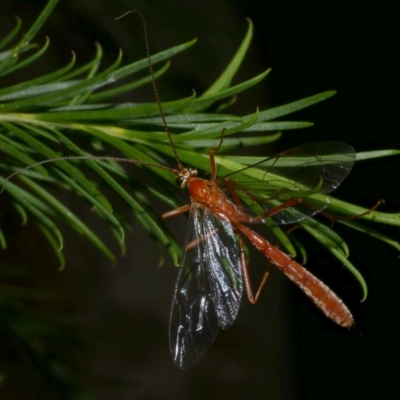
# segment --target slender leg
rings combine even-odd
[[[223,142],[224,136],[226,129],[223,129],[221,133],[221,137],[220,141],[218,145],[215,149],[211,149],[209,152],[209,156],[211,169],[211,181],[215,181],[216,177],[217,171],[215,160],[215,154],[219,149],[221,146]]]
[[[316,208],[303,198],[299,197],[297,198],[293,198],[285,202],[278,206],[273,208],[258,216],[253,218],[251,221],[246,221],[244,222],[255,223],[261,222],[261,220],[271,216],[287,208],[296,206],[298,204],[303,204],[311,209],[315,209]],[[347,220],[359,219],[371,213],[377,209],[380,205],[384,203],[384,199],[381,198],[370,209],[362,213],[355,215],[339,217],[333,215],[323,211],[320,211],[320,214],[324,216],[333,222],[340,220],[346,221]],[[243,191],[249,198],[256,202],[260,203],[261,199],[257,198],[251,193],[239,184],[235,182],[230,181],[226,178],[226,185],[230,193],[233,197],[235,199],[236,205],[240,204],[240,200],[236,201],[236,198],[239,199],[237,192],[234,187],[235,185],[238,190]],[[272,200],[280,194],[276,193],[277,194],[265,200]]]
[[[303,198],[298,197],[300,198],[294,198],[287,201],[278,206],[273,208],[258,216],[252,219],[251,223],[256,223],[281,211],[287,208],[289,208],[295,206],[295,205],[303,203],[312,208],[312,206],[304,201]]]
[[[191,205],[186,205],[179,207],[176,209],[170,211],[163,214],[162,217],[164,219],[184,213],[190,210]],[[214,234],[218,232],[218,229],[215,229],[215,230],[211,232],[206,236],[202,237],[187,244],[185,248],[184,247],[184,251],[187,251],[198,245],[200,243],[210,237]]]
[[[371,207],[370,209],[365,212],[355,215],[346,216],[340,217],[334,216],[326,212],[320,212],[322,213],[320,214],[331,220],[332,224],[336,221],[344,221],[358,219],[363,217],[371,213],[376,210],[379,206],[385,202],[382,198],[378,200],[376,204]]]
[[[233,199],[238,209],[242,211],[243,210],[243,206],[241,202],[240,198],[236,191],[234,189],[232,183],[233,182],[228,179],[225,179],[225,183],[227,188]]]
[[[301,197],[296,197],[298,198],[293,198],[285,202],[278,206],[272,208],[264,213],[245,222],[252,223],[256,223],[260,222],[264,219],[273,215],[287,208],[293,207],[301,203],[312,209],[315,208]],[[251,193],[239,184],[235,182],[234,186],[232,181],[226,179],[225,183],[231,195],[234,199],[237,206],[241,209],[243,208],[238,194],[234,187],[235,186],[240,190],[244,192],[248,197],[254,201],[259,203],[263,200],[257,198]],[[277,192],[275,195],[265,200],[272,200],[280,195]]]
[[[211,171],[211,181],[215,181],[217,172],[217,168],[216,166],[214,154],[215,154],[214,149],[211,149],[209,152],[209,156]]]
[[[244,249],[244,243],[242,235],[240,232],[237,232],[239,236],[239,246],[241,267],[247,295],[249,302],[253,305],[257,302],[262,289],[266,282],[269,275],[268,269],[264,274],[261,281],[255,296],[252,289],[250,279],[246,257]],[[242,209],[242,204],[239,197],[236,192],[230,184],[229,180],[226,181],[228,190],[230,191],[238,209]]]
[[[193,248],[207,239],[218,232],[218,229],[214,229],[214,230],[203,236],[203,235],[199,238],[194,240],[186,245],[184,248],[184,251],[187,251]]]
[[[241,234],[239,234],[239,238],[240,256],[242,270],[247,296],[249,301],[253,306],[257,302],[261,292],[266,282],[269,275],[268,269],[264,274],[258,288],[255,297],[253,291],[251,285],[248,267],[244,250],[244,242]]]
[[[301,226],[297,224],[288,229],[285,233],[286,236],[288,236],[294,231],[301,228]]]
[[[230,186],[230,190],[235,191],[234,185],[238,190],[242,191],[252,200],[259,203],[263,201],[263,199],[261,199],[256,196],[249,191],[240,184],[236,182],[229,180],[229,178],[226,178],[225,181],[228,186],[228,182]],[[274,195],[264,199],[264,201],[276,199],[280,194],[278,190]]]
[[[188,204],[183,206],[182,206],[175,209],[162,214],[162,218],[164,219],[181,214],[189,211],[191,206]]]

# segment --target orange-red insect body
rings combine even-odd
[[[349,310],[339,297],[327,286],[294,260],[274,246],[258,234],[242,224],[234,225],[249,239],[256,248],[260,251],[280,270],[290,279],[300,287],[311,299],[324,314],[338,324],[349,329],[354,324],[354,320]]]
[[[228,199],[224,193],[213,180],[206,180],[193,176],[189,176],[186,181],[192,201],[196,202],[216,216],[223,216],[230,222],[237,233],[245,235],[257,249],[265,255],[269,260],[273,264],[304,291],[324,314],[338,324],[349,329],[354,324],[354,320],[349,310],[337,295],[323,283],[299,264],[268,241],[242,223],[250,223],[254,222],[254,218],[240,210],[233,202]]]

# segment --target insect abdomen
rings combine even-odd
[[[290,257],[271,244],[259,235],[247,227],[241,224],[237,224],[237,228],[251,241],[256,248],[260,251],[290,279],[299,286],[324,314],[338,324],[349,329],[354,324],[354,320],[349,310],[336,294],[322,282]]]

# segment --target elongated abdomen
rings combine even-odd
[[[271,244],[269,242],[246,226],[241,224],[236,224],[236,226],[253,244],[261,252],[279,269],[304,291],[324,314],[338,324],[349,329],[354,324],[354,320],[349,310],[339,297],[327,286],[290,257]]]

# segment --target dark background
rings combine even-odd
[[[308,267],[339,294],[354,313],[357,328],[349,332],[327,320],[299,290],[276,273],[272,275],[258,304],[253,308],[244,301],[236,322],[230,330],[221,333],[205,358],[186,372],[178,371],[170,358],[167,339],[169,311],[176,271],[169,262],[159,269],[153,245],[133,220],[132,233],[127,237],[128,253],[115,269],[86,243],[76,246],[74,235],[67,231],[67,269],[59,280],[84,318],[79,330],[92,344],[83,354],[79,371],[85,384],[102,399],[262,399],[350,399],[376,395],[388,399],[396,384],[396,362],[399,355],[397,315],[398,309],[399,255],[393,248],[340,226],[335,227],[351,247],[350,259],[364,275],[370,290],[368,299],[362,304],[359,286],[344,268],[312,239],[299,232],[309,251]],[[256,27],[251,50],[235,82],[249,78],[269,67],[274,69],[266,81],[241,95],[233,111],[243,114],[292,101],[330,89],[339,91],[333,99],[301,112],[289,119],[314,121],[317,126],[307,130],[286,132],[277,146],[281,149],[316,140],[340,140],[349,143],[358,151],[400,148],[398,125],[398,45],[396,35],[395,11],[380,4],[371,9],[323,2],[319,7],[302,2],[214,1],[113,1],[76,0],[62,2],[35,40],[41,42],[47,34],[52,42],[46,66],[50,70],[69,61],[72,49],[83,62],[94,55],[94,40],[103,44],[106,66],[115,59],[119,47],[123,49],[126,62],[144,57],[143,33],[136,17],[115,22],[113,18],[132,8],[142,11],[147,19],[152,51],[156,52],[196,37],[200,40],[195,47],[172,60],[172,67],[158,85],[164,100],[187,96],[193,87],[199,94],[211,84],[230,59],[246,31],[245,17],[250,17]],[[386,201],[380,211],[398,212],[400,208],[400,157],[356,164],[350,176],[334,194],[338,197],[369,208],[382,196]],[[27,28],[40,12],[46,1],[3,1],[0,7],[2,34],[14,25],[13,16],[19,15]],[[35,241],[29,254],[18,254],[22,261],[48,278],[57,273],[54,267],[38,265],[33,258],[38,245]],[[183,240],[186,221],[183,217],[169,223],[178,240]],[[145,87],[130,101],[152,101],[151,88]],[[263,266],[264,260],[253,255],[251,267]],[[400,230],[387,226],[384,232],[397,238]],[[29,234],[26,229],[18,239],[23,242]],[[124,383],[110,384],[110,377]]]

